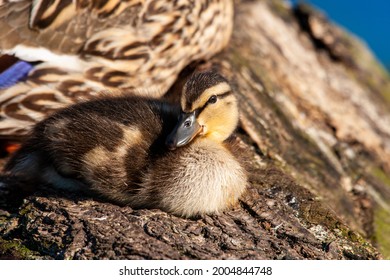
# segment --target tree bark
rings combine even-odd
[[[241,113],[241,124],[237,133],[240,142],[247,150],[250,181],[247,191],[236,208],[217,215],[201,217],[197,219],[185,219],[170,215],[159,210],[136,210],[72,194],[43,191],[27,198],[14,214],[3,210],[0,214],[0,254],[2,258],[43,259],[373,259],[390,258],[390,81],[388,73],[379,65],[366,47],[357,39],[329,21],[316,11],[306,6],[291,8],[279,1],[237,1],[233,36],[227,49],[209,62],[231,80],[239,98]]]

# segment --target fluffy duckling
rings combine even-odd
[[[180,216],[187,217],[218,212],[234,204],[245,189],[247,181],[245,170],[230,150],[227,140],[236,128],[239,117],[236,98],[226,80],[218,74],[211,72],[193,74],[183,88],[180,107],[152,99],[125,97],[95,100],[75,105],[60,111],[36,125],[29,139],[7,164],[5,170],[6,174],[29,184],[48,184],[58,188],[83,190],[122,205],[128,205],[135,208],[158,208]]]

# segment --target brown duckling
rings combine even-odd
[[[5,173],[27,184],[48,184],[58,188],[85,191],[122,205],[128,205],[135,208],[158,208],[177,215],[187,217],[218,212],[234,204],[244,191],[247,183],[246,173],[239,161],[231,152],[227,140],[236,128],[239,117],[236,98],[226,80],[214,71],[193,74],[184,86],[181,99],[181,107],[160,101],[137,97],[125,97],[101,99],[78,104],[61,110],[38,124],[26,142],[5,167]]]

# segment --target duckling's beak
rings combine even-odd
[[[178,122],[176,126],[173,130],[168,136],[166,140],[166,144],[168,148],[172,150],[185,145],[192,141],[202,130],[202,126],[200,126],[196,119],[196,113],[195,111],[191,113],[184,113],[183,111],[179,118]]]

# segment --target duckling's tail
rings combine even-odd
[[[15,152],[5,166],[4,169],[0,175],[0,209],[10,210],[18,208],[23,203],[23,199],[37,191],[43,163],[42,156],[40,156],[35,152],[28,152],[29,147],[23,147]]]
[[[22,203],[24,199],[35,191],[35,189],[31,184],[27,184],[19,180],[13,176],[5,175],[0,175],[0,209],[9,210],[17,209]]]

